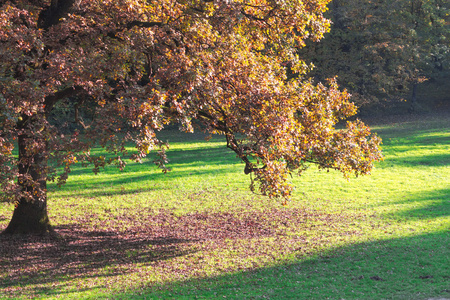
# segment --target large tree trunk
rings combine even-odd
[[[47,146],[45,140],[31,140],[34,138],[31,133],[33,129],[30,123],[32,123],[32,119],[24,115],[24,120],[18,124],[18,127],[24,130],[23,134],[19,135],[18,141],[19,155],[19,172],[18,183],[23,193],[30,196],[24,196],[19,199],[17,203],[8,227],[4,230],[3,234],[45,234],[51,232],[51,228],[47,212],[47,192],[46,188],[47,174]],[[39,145],[38,147],[32,148],[32,143]]]
[[[14,211],[12,218],[7,228],[3,232],[2,234],[34,234],[43,235],[51,232],[52,231],[47,214],[47,210],[46,201],[35,201],[31,202],[22,199],[18,204]]]

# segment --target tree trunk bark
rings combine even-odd
[[[11,220],[7,228],[3,232],[2,234],[31,234],[44,235],[52,232],[52,230],[47,213],[46,201],[29,201],[21,199],[15,209]]]
[[[417,87],[418,83],[414,81],[412,89],[411,103],[410,108],[410,112],[413,113],[417,112],[419,110],[419,106],[417,102]]]
[[[32,118],[33,117],[23,116],[23,121],[18,123],[18,128],[23,130],[23,133],[19,135],[18,139],[19,157],[19,163],[18,168],[19,170],[18,183],[24,195],[18,200],[11,220],[8,226],[3,232],[3,234],[46,234],[52,231],[47,213],[47,191],[46,187],[47,175],[47,145],[45,140],[33,137]],[[31,143],[39,145],[32,149]]]

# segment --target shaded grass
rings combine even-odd
[[[433,297],[450,297],[449,271],[450,189],[450,119],[448,115],[373,122],[373,128],[384,140],[385,161],[378,164],[371,176],[345,180],[339,174],[311,169],[293,182],[297,188],[293,198],[285,208],[279,202],[248,193],[248,179],[243,173],[243,166],[224,146],[224,142],[219,136],[206,143],[201,134],[187,135],[172,131],[162,133],[172,143],[169,153],[171,172],[165,175],[155,168],[150,159],[143,164],[130,163],[123,173],[111,167],[96,176],[81,168],[75,168],[66,186],[62,190],[50,185],[49,215],[62,239],[42,241],[26,238],[0,239],[0,297],[129,298],[159,299],[164,298],[182,299],[227,297],[236,299],[255,298],[290,299],[425,299]],[[1,205],[0,210],[0,228],[4,228],[11,215],[11,206]]]
[[[444,231],[431,234],[391,240],[353,245],[337,249],[332,252],[303,259],[299,257],[299,262],[235,274],[209,278],[202,280],[193,280],[181,285],[177,284],[163,288],[162,292],[155,290],[141,294],[129,293],[122,295],[127,298],[143,298],[143,296],[155,299],[176,299],[213,298],[222,297],[232,299],[382,299],[426,299],[433,295],[450,296],[450,288],[448,284],[450,277],[450,271],[443,271],[443,266],[448,266],[450,262],[449,257],[450,252],[447,246],[450,242],[449,234]]]

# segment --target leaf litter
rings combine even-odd
[[[31,236],[0,236],[0,289],[5,296],[35,295],[40,293],[70,291],[82,288],[86,289],[97,288],[118,292],[144,286],[149,287],[171,282],[253,269],[312,254],[326,248],[331,243],[345,243],[362,233],[354,225],[355,215],[324,213],[308,209],[294,208],[272,208],[257,211],[199,212],[178,216],[169,210],[154,211],[148,208],[110,212],[105,218],[87,214],[82,218],[74,218],[69,224],[53,226],[57,235],[41,237]]]

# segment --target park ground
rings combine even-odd
[[[287,203],[253,194],[248,191],[249,179],[243,172],[244,167],[226,147],[222,137],[214,137],[207,143],[202,134],[185,134],[171,129],[160,134],[171,143],[169,154],[171,172],[164,174],[154,166],[151,159],[142,164],[130,163],[122,173],[111,166],[97,175],[77,166],[63,189],[50,184],[49,201],[49,215],[58,237],[0,237],[0,298],[129,299],[406,299],[450,298],[450,114],[427,114],[368,120],[374,131],[383,138],[384,161],[377,163],[371,176],[346,179],[336,172],[321,171],[311,167],[301,177],[292,179],[296,187],[293,198]],[[0,231],[7,226],[13,207],[8,204],[0,204]]]

